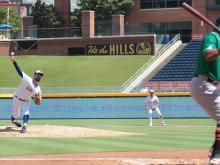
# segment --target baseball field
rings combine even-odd
[[[21,164],[33,164],[41,162],[41,164],[59,164],[63,163],[68,164],[102,164],[118,164],[122,165],[127,164],[135,165],[140,164],[204,164],[208,163],[208,149],[211,145],[213,138],[212,136],[215,129],[214,122],[209,119],[166,119],[167,126],[161,126],[158,119],[154,119],[154,127],[147,127],[147,119],[70,119],[68,120],[34,120],[30,121],[31,128],[27,134],[22,134],[6,120],[0,121],[0,137],[1,145],[0,156],[1,154],[0,162],[8,164],[12,163]]]
[[[133,98],[129,100],[132,104],[134,100],[135,105],[127,107],[126,100],[118,100],[118,104],[116,108],[121,107],[120,114],[129,112],[134,116],[134,110],[129,108],[138,105],[139,114],[144,114],[143,118],[125,119],[119,118],[99,119],[95,118],[89,119],[82,118],[78,119],[61,119],[34,119],[34,112],[29,124],[27,134],[21,134],[19,129],[13,126],[9,120],[11,111],[8,100],[0,100],[1,108],[1,113],[0,118],[6,118],[0,121],[0,164],[9,165],[65,165],[138,165],[161,164],[208,164],[208,158],[209,150],[214,138],[215,124],[210,118],[169,118],[165,118],[167,125],[162,127],[158,119],[153,119],[154,127],[148,127],[147,115],[143,109],[143,101],[139,99],[136,102]],[[22,69],[30,75],[37,69],[41,69],[46,74],[41,84],[42,87],[101,86],[120,86],[149,59],[143,56],[135,56],[77,57],[23,56],[17,56],[17,60]],[[5,88],[16,88],[20,81],[14,67],[9,61],[8,57],[0,57],[0,63],[3,69],[0,70],[2,77],[0,81],[0,87]],[[100,97],[95,100],[91,99],[75,99],[73,103],[75,107],[81,108],[80,112],[86,111],[87,115],[92,115],[93,111],[91,109],[85,110],[86,103],[91,104],[92,109],[96,108],[97,112],[106,116],[107,109],[112,110],[109,106],[115,103],[113,99],[108,99],[108,103]],[[175,113],[175,108],[184,109],[184,115],[194,105],[184,102],[185,98],[176,107],[166,104],[176,104],[174,100],[164,98],[164,102],[163,107],[168,107],[167,113]],[[69,108],[56,105],[63,100],[59,99],[53,101],[56,106],[49,109],[55,110],[59,114],[58,108],[69,114],[71,104],[61,103]],[[94,104],[101,104],[100,101],[107,105],[103,111],[94,106]],[[54,113],[45,109],[41,109],[41,107],[48,107],[51,105],[42,106],[32,111]],[[119,113],[114,109],[111,115]],[[2,116],[4,112],[7,117]]]

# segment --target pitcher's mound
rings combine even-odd
[[[87,128],[77,127],[66,126],[58,125],[30,125],[29,127],[28,125],[27,133],[20,133],[21,128],[18,128],[10,126],[0,126],[0,137],[45,137],[64,138],[70,138],[89,137],[108,136],[126,136],[131,135],[129,136],[136,135],[142,135],[139,133],[125,132],[115,131],[103,130]]]

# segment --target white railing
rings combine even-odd
[[[133,75],[121,86],[121,88],[120,92],[124,91],[135,79],[139,76],[154,62],[164,54],[164,52],[165,52],[178,41],[180,40],[180,34],[177,35],[168,43],[160,50],[146,63]]]
[[[156,39],[155,52],[156,52],[163,46],[164,34],[160,35],[158,34],[156,35]]]

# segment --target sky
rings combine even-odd
[[[71,4],[71,11],[77,6],[77,4],[76,6],[77,0],[70,0]],[[34,3],[37,1],[35,0],[23,0],[23,3]],[[53,4],[54,2],[54,0],[41,0],[42,2],[46,2],[48,4]]]
[[[23,0],[23,3],[35,3],[37,1],[35,0]],[[53,1],[53,0],[42,0],[42,2],[45,2],[49,4],[54,2]]]
[[[23,0],[24,3],[28,2],[29,3],[33,3],[37,0]],[[53,3],[55,1],[53,0],[41,0],[44,2],[49,3]],[[73,4],[77,2],[77,0],[69,0],[72,2],[70,3],[74,3]]]

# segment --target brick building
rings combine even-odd
[[[75,54],[75,50],[82,52],[81,54],[88,54],[88,48],[97,44],[102,46],[102,44],[113,47],[117,50],[121,50],[119,54],[124,54],[128,53],[127,48],[130,46],[126,45],[132,38],[133,46],[144,43],[147,43],[151,45],[151,50],[150,54],[154,54],[155,50],[155,34],[169,34],[171,37],[177,34],[181,34],[181,38],[183,42],[187,42],[191,40],[192,37],[201,36],[213,29],[200,20],[196,18],[182,8],[181,7],[182,1],[186,2],[199,11],[213,22],[218,14],[220,14],[220,0],[133,0],[134,3],[133,8],[130,12],[127,17],[120,15],[113,15],[111,22],[112,22],[111,33],[113,36],[109,37],[103,36],[97,36],[95,29],[95,13],[92,11],[85,11],[82,15],[82,36],[77,38],[76,37],[49,39],[38,39],[31,41],[16,40],[10,44],[5,45],[5,50],[0,51],[0,54],[6,54],[10,49],[13,50],[15,46],[19,46],[16,50],[16,54],[60,54],[67,55]],[[70,0],[54,0],[54,4],[57,10],[62,14],[64,21],[63,27],[68,27],[70,18]],[[24,28],[32,26],[32,18],[28,16],[23,18],[24,20]],[[29,45],[36,45],[33,47],[19,49],[21,43],[25,42],[30,42]],[[126,34],[145,34],[137,36],[123,36]],[[69,31],[65,29],[65,36],[68,36]],[[119,44],[117,45],[111,45],[113,44]]]
[[[128,24],[133,24],[138,25],[139,30],[149,33],[156,32],[154,33],[168,34],[172,35],[178,33],[182,34],[182,40],[188,40],[193,35],[202,35],[213,29],[207,25],[203,22],[199,20],[180,7],[182,2],[186,2],[196,9],[212,21],[214,21],[217,15],[220,14],[220,0],[171,0],[173,1],[167,0],[134,0],[134,6],[132,10],[126,20]]]
[[[170,35],[181,34],[183,41],[189,41],[191,38],[191,36],[202,35],[213,29],[207,25],[203,22],[199,20],[180,7],[182,2],[186,2],[199,11],[208,18],[212,21],[214,21],[217,15],[220,14],[220,0],[133,0],[133,8],[125,19],[124,23],[125,29],[125,33],[132,34],[168,34]],[[70,27],[70,0],[54,0],[54,4],[56,9],[60,12],[63,17],[64,22],[63,27]],[[32,18],[29,16],[25,16],[27,17],[23,17],[24,21],[24,29],[27,29],[32,26],[33,22]],[[114,29],[112,29],[112,30],[114,34]]]
[[[180,33],[182,37],[182,40],[189,41],[192,35],[202,35],[206,33],[212,29],[201,21],[196,18],[180,7],[182,2],[186,2],[199,11],[211,20],[214,21],[217,15],[220,14],[220,0],[133,0],[134,4],[133,8],[129,14],[125,19],[125,25],[128,29],[134,33],[142,33],[147,34],[145,33],[167,34],[172,35]],[[69,18],[67,13],[71,7],[69,7],[70,3],[69,0],[55,0],[55,6],[62,14],[66,23],[65,25],[68,25]]]

